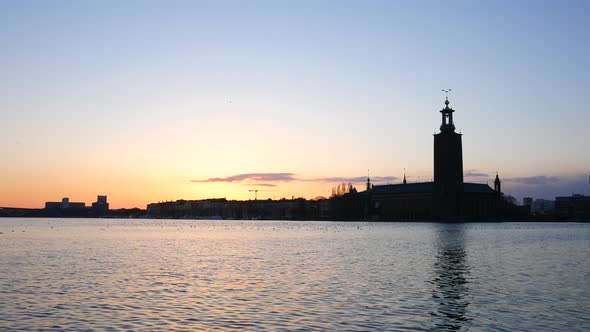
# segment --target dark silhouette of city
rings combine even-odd
[[[502,193],[501,178],[496,174],[493,189],[486,184],[464,182],[462,143],[462,134],[456,132],[454,121],[455,110],[449,105],[448,90],[442,90],[448,93],[441,112],[440,132],[434,134],[433,154],[434,174],[432,182],[407,183],[405,174],[400,184],[372,185],[370,176],[367,177],[365,191],[359,191],[351,184],[343,183],[334,189],[331,197],[311,200],[300,198],[273,200],[258,200],[258,189],[250,189],[254,194],[254,200],[242,201],[217,198],[198,200],[180,200],[147,204],[147,210],[135,209],[109,210],[106,196],[99,196],[90,208],[79,202],[70,202],[68,198],[63,198],[61,202],[47,202],[44,209],[22,209],[0,208],[0,216],[53,217],[141,217],[164,218],[241,219],[329,220],[448,220],[453,221],[494,219],[510,217],[524,217],[530,213],[530,206],[517,206],[513,198]],[[568,197],[556,197],[556,215],[562,218],[590,217],[590,197],[576,195]],[[265,179],[265,173],[244,174],[236,177],[252,176]],[[291,178],[291,173],[274,174],[282,178]],[[216,178],[210,180],[219,181],[224,179]]]
[[[440,112],[442,116],[440,132],[434,135],[434,182],[407,183],[405,176],[401,184],[373,185],[368,176],[365,190],[360,192],[350,184],[341,186],[331,198],[310,201],[302,199],[255,201],[228,201],[224,199],[167,202],[148,204],[147,215],[154,217],[214,217],[234,219],[248,219],[252,218],[271,219],[324,219],[347,220],[399,220],[477,218],[495,218],[507,216],[526,215],[525,211],[506,199],[501,191],[501,180],[497,175],[494,190],[486,184],[472,183],[465,183],[463,179],[462,134],[455,132],[453,110],[447,97],[444,102],[444,107]]]

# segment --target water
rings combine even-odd
[[[485,224],[289,222],[282,221],[99,220],[95,219],[0,219],[0,330],[7,330],[262,330],[292,330],[385,331],[423,330],[590,331],[590,224],[507,223]]]

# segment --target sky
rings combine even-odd
[[[97,195],[108,195],[111,208],[142,207],[157,201],[211,198],[252,199],[257,189],[259,199],[327,196],[339,182],[351,182],[361,190],[369,171],[375,184],[398,183],[405,171],[409,182],[431,181],[433,170],[433,133],[438,129],[445,96],[441,89],[453,89],[449,96],[457,128],[462,133],[465,181],[487,183],[499,172],[505,194],[551,199],[558,195],[589,194],[590,155],[588,151],[590,114],[587,101],[590,95],[590,1],[82,1],[5,1],[0,1],[0,157],[0,206],[39,207],[67,196],[72,201],[94,202]]]

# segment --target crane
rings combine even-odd
[[[272,190],[256,189],[250,189],[249,192],[254,192],[255,194],[255,200],[257,200],[257,194],[259,191],[266,192],[275,191],[277,190]]]
[[[255,200],[257,200],[257,194],[259,190],[257,189],[252,189],[254,190],[249,190],[249,192],[254,192],[255,194]]]

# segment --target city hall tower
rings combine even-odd
[[[445,102],[445,107],[440,111],[442,115],[442,123],[440,127],[440,133],[434,135],[434,192],[433,201],[434,215],[440,217],[461,216],[462,212],[464,186],[463,177],[462,142],[462,135],[455,132],[455,126],[453,122],[453,109],[449,107],[448,95]]]

